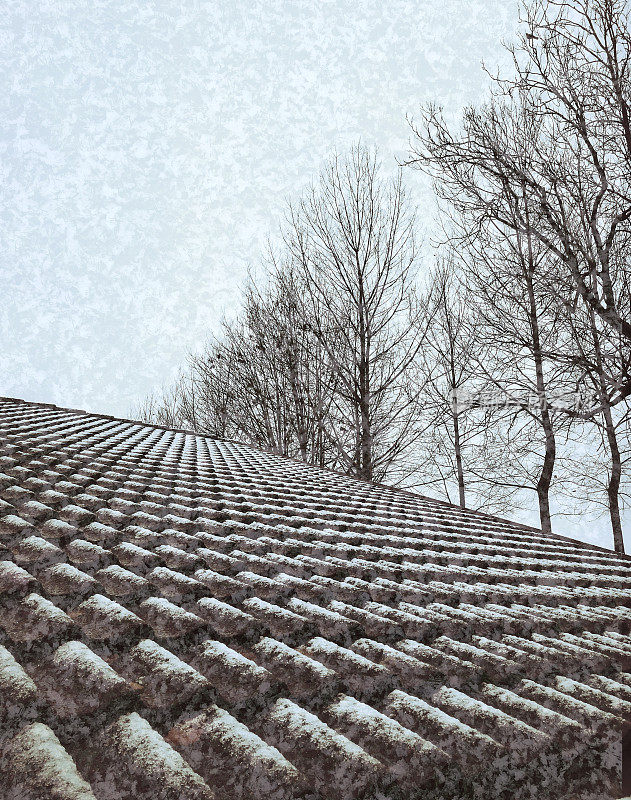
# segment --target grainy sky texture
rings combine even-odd
[[[515,31],[517,4],[503,0],[358,0],[305,0],[301,2],[126,0],[5,0],[2,13],[0,119],[2,179],[0,187],[1,393],[124,415],[138,399],[171,379],[187,354],[237,301],[248,265],[255,263],[267,237],[277,229],[286,198],[296,197],[335,148],[344,149],[359,138],[379,145],[386,165],[404,153],[409,134],[405,119],[423,100],[436,99],[455,110],[480,95],[486,83],[480,64],[483,58],[495,64],[501,56],[500,39]]]
[[[0,24],[0,394],[125,416],[148,393],[171,382],[189,351],[200,346],[224,314],[234,312],[249,265],[255,265],[268,237],[276,232],[287,198],[297,198],[334,149],[343,150],[358,140],[377,145],[387,168],[405,154],[410,131],[405,119],[424,101],[436,100],[455,116],[464,104],[481,99],[488,83],[480,62],[493,67],[505,60],[500,41],[512,38],[517,25],[517,0],[212,0],[51,0],[4,0]],[[409,173],[429,231],[434,210],[428,186]]]

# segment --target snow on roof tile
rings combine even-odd
[[[261,714],[257,722],[259,728],[267,740],[276,747],[303,772],[311,783],[328,798],[340,797],[356,798],[378,782],[384,766],[359,746],[327,725],[315,715],[287,699],[279,699],[265,714]]]
[[[0,397],[0,770],[14,796],[88,800],[114,797],[255,800],[285,800],[429,796],[455,800],[471,795],[500,800],[538,795],[569,800],[579,789],[564,779],[566,762],[591,772],[591,793],[604,797],[619,791],[621,737],[631,713],[631,559],[608,551],[402,491],[360,481],[234,442]]]
[[[208,678],[219,694],[231,703],[240,703],[253,697],[265,691],[270,686],[271,676],[267,670],[221,642],[209,640],[205,640],[202,644],[196,662],[201,673]]]
[[[135,614],[118,603],[103,595],[96,593],[83,602],[71,612],[71,616],[80,627],[85,635],[91,639],[100,640],[118,639],[138,634],[142,628],[142,620]]]
[[[140,684],[142,697],[145,703],[152,708],[162,708],[188,701],[192,696],[206,687],[209,682],[199,672],[169,651],[150,640],[143,640],[130,650],[126,673],[135,683]]]
[[[60,719],[94,713],[100,709],[105,708],[114,701],[119,702],[123,696],[129,696],[132,692],[131,688],[117,672],[87,646],[80,641],[70,641],[57,648],[52,655],[37,666],[35,673],[36,684],[44,694],[46,701]]]
[[[84,755],[85,764],[83,768],[93,784],[107,796],[137,797],[139,789],[148,797],[163,798],[176,797],[180,800],[213,800],[214,794],[204,781],[176,750],[172,748],[152,725],[136,712],[117,718],[93,740],[93,748]]]
[[[57,797],[61,800],[96,800],[90,785],[79,773],[74,762],[52,730],[42,723],[36,722],[24,727],[12,737],[2,756],[3,772],[3,789],[8,797]]]
[[[4,719],[8,715],[23,714],[25,706],[35,702],[37,695],[37,687],[31,678],[6,647],[0,646],[0,718]]]
[[[168,738],[187,760],[217,793],[218,797],[225,796],[239,800],[261,797],[267,800],[292,800],[296,797],[295,789],[305,782],[298,769],[281,754],[275,747],[271,746],[223,709],[215,707],[177,725],[169,731]]]
[[[19,601],[9,606],[0,617],[0,625],[14,642],[25,643],[33,642],[43,639],[53,639],[63,637],[73,629],[73,620],[61,609],[48,599],[36,593],[32,593]]]

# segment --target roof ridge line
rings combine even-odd
[[[63,406],[59,406],[55,404],[36,401],[31,401],[8,396],[0,395],[0,401],[8,401],[23,405],[33,406],[82,415],[96,417],[109,420],[156,428],[161,430],[184,433],[222,441],[232,441],[212,434],[200,434],[191,429],[166,426],[156,423],[108,414]]]

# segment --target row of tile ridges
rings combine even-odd
[[[550,620],[550,611],[547,606],[540,610],[539,621],[529,630],[530,640],[524,640],[523,637],[517,637],[519,641],[513,643],[523,647],[527,644],[532,649],[536,650],[530,653],[527,648],[525,651],[520,651],[518,646],[510,650],[511,645],[505,637],[510,637],[512,635],[510,632],[499,638],[503,640],[497,641],[497,638],[484,641],[475,640],[476,645],[468,644],[444,635],[432,641],[436,647],[432,647],[413,640],[407,645],[408,650],[411,648],[415,652],[415,656],[406,653],[405,649],[399,649],[370,638],[355,639],[344,644],[350,644],[350,648],[327,640],[323,636],[313,636],[303,645],[298,646],[312,655],[310,656],[295,648],[291,648],[290,645],[283,645],[296,653],[300,653],[304,658],[310,658],[312,662],[322,664],[326,659],[334,659],[334,666],[337,668],[330,671],[337,674],[351,669],[349,664],[344,667],[345,660],[351,659],[352,669],[357,670],[358,663],[363,664],[364,662],[358,662],[358,657],[363,658],[373,666],[375,681],[378,683],[378,679],[382,674],[379,670],[374,670],[374,665],[383,666],[367,657],[369,655],[376,660],[379,654],[379,659],[384,659],[384,662],[400,670],[403,664],[414,663],[414,661],[424,665],[423,673],[427,680],[428,670],[427,670],[428,663],[421,660],[422,658],[433,659],[441,666],[437,673],[441,679],[454,681],[461,689],[467,688],[466,682],[462,682],[463,667],[469,672],[469,665],[475,666],[473,661],[465,661],[463,648],[471,648],[466,654],[470,658],[485,658],[485,667],[488,669],[493,663],[492,657],[493,649],[485,651],[483,648],[477,648],[478,652],[472,652],[476,650],[476,645],[486,646],[487,648],[495,648],[496,667],[498,663],[506,666],[501,660],[503,658],[506,663],[508,663],[507,654],[510,652],[515,655],[516,653],[522,652],[522,655],[528,663],[530,672],[533,664],[541,663],[546,661],[541,654],[546,654],[549,658],[551,657],[549,644],[555,644],[565,649],[557,650],[554,657],[558,662],[560,652],[562,657],[565,652],[564,666],[567,668],[579,658],[584,661],[588,657],[588,663],[595,667],[604,668],[603,658],[607,663],[611,675],[615,675],[618,680],[614,680],[612,677],[606,678],[600,675],[588,676],[585,679],[588,683],[574,682],[574,684],[567,684],[568,678],[559,678],[560,681],[567,681],[559,685],[557,689],[542,687],[533,682],[520,684],[520,691],[523,693],[515,696],[521,697],[522,701],[511,701],[521,707],[521,714],[524,714],[522,702],[529,691],[535,694],[542,692],[549,704],[559,703],[567,705],[570,711],[565,709],[569,716],[564,716],[565,720],[572,720],[572,712],[574,715],[581,713],[583,716],[580,718],[591,726],[601,724],[603,719],[610,725],[611,721],[606,715],[609,714],[614,720],[619,718],[609,712],[617,709],[619,713],[625,713],[625,706],[615,705],[616,698],[604,690],[603,697],[594,693],[603,688],[620,693],[626,691],[625,686],[628,686],[628,675],[623,672],[611,672],[615,665],[619,666],[629,655],[628,637],[618,631],[608,629],[616,626],[617,616],[605,611],[604,616],[590,621],[591,626],[602,632],[598,633],[593,630],[580,637],[576,637],[571,633],[562,634],[552,642],[542,633],[538,633],[536,629],[543,630]],[[348,778],[351,795],[357,792],[361,792],[374,779],[376,781],[379,773],[379,764],[369,762],[371,745],[367,743],[363,745],[367,748],[362,755],[348,745],[351,739],[346,739],[346,743],[335,738],[337,726],[343,729],[345,724],[349,724],[348,719],[346,723],[340,720],[351,717],[353,735],[357,738],[359,735],[357,731],[362,729],[362,724],[358,721],[362,716],[368,716],[371,720],[370,726],[367,722],[368,729],[373,731],[373,736],[377,736],[382,753],[385,733],[378,736],[374,733],[375,727],[374,715],[378,715],[385,711],[389,714],[383,720],[380,716],[378,719],[381,726],[389,727],[392,731],[391,719],[402,719],[414,727],[415,714],[423,719],[425,727],[433,720],[433,724],[437,725],[436,730],[442,733],[439,735],[445,736],[445,719],[441,714],[445,714],[445,711],[441,711],[441,706],[449,709],[450,707],[454,713],[457,707],[462,715],[462,706],[468,706],[467,714],[482,713],[479,707],[471,704],[472,698],[466,692],[460,696],[457,693],[460,690],[452,686],[451,688],[444,687],[440,690],[441,694],[432,697],[432,704],[429,704],[429,710],[427,707],[428,704],[419,698],[405,692],[404,689],[393,689],[388,696],[388,704],[382,707],[381,711],[363,703],[361,701],[347,695],[342,695],[341,699],[337,699],[330,704],[333,707],[333,710],[327,705],[326,714],[322,711],[321,716],[325,716],[326,720],[320,719],[316,714],[300,705],[299,698],[283,698],[266,710],[269,718],[270,729],[265,731],[266,738],[273,742],[279,736],[279,745],[287,748],[293,745],[298,751],[293,755],[294,760],[300,762],[300,753],[298,752],[304,746],[305,742],[296,737],[288,742],[283,740],[281,745],[280,740],[284,738],[278,734],[289,729],[294,732],[304,726],[306,741],[310,743],[315,736],[315,744],[312,745],[316,748],[316,754],[319,754],[314,763],[317,764],[317,774],[321,776],[327,776],[327,770],[322,767],[322,758],[325,764],[328,763],[337,775],[342,768],[342,773],[353,778]],[[243,554],[235,559],[239,566],[248,566],[249,570],[238,570],[235,575],[223,575],[221,572],[214,572],[214,575],[237,580],[237,584],[247,585],[249,580],[260,590],[260,583],[257,582],[261,578],[266,576],[259,573],[265,568],[265,559],[259,555],[260,561],[247,561],[247,555],[256,555],[257,542],[264,538],[264,548],[261,552],[269,551],[270,547],[278,547],[282,550],[289,540],[291,545],[291,535],[296,536],[296,529],[290,529],[284,532],[285,536],[279,536],[279,524],[269,525],[270,530],[262,528],[250,532],[255,534],[254,536],[242,536],[234,533],[228,537],[216,536],[215,534],[221,532],[226,526],[211,519],[210,525],[218,525],[214,535],[205,530],[206,540],[202,543],[207,546],[201,548],[219,556],[232,554],[230,557],[234,558],[234,553]],[[182,537],[193,536],[185,530],[191,530],[190,523],[193,521],[180,517],[183,530],[173,530],[165,534],[164,530],[152,531],[145,528],[145,536],[156,536],[156,542],[150,544],[145,540],[149,547],[146,552],[156,554],[157,549],[172,546],[172,551],[165,552],[161,551],[168,558],[182,559],[186,555],[195,555],[199,547],[190,548],[191,542],[184,539]],[[201,721],[194,716],[195,722],[188,721],[183,723],[183,733],[180,731],[174,734],[176,743],[183,747],[182,742],[191,738],[191,725],[197,732],[195,735],[199,735],[200,725],[204,735],[209,737],[216,743],[216,738],[222,736],[217,732],[226,730],[226,727],[234,732],[234,727],[244,724],[237,721],[226,709],[216,709],[213,705],[210,719],[203,718]],[[125,739],[143,741],[147,746],[161,748],[164,742],[162,736],[156,733],[148,721],[133,716],[135,712],[121,717],[115,722],[114,734],[105,734],[106,737],[113,735],[119,738],[122,730],[125,732]],[[387,578],[374,577],[374,581],[362,581],[361,577],[354,580],[338,581],[324,587],[332,596],[337,596],[337,593],[345,591],[349,593],[349,599],[357,597],[357,591],[364,592],[371,597],[371,602],[379,602],[374,598],[386,599],[384,596],[395,589],[388,584]],[[309,557],[312,561],[299,561],[297,558],[289,559],[289,563],[283,562],[283,569],[290,569],[291,565],[299,572],[299,575],[288,575],[288,578],[299,578],[301,573],[302,575],[308,575],[309,571],[314,566],[313,562],[324,564],[326,573],[329,565],[333,567],[337,565],[333,562],[325,563],[327,557],[323,559]],[[288,581],[294,594],[305,593],[305,596],[311,600],[317,600],[317,596],[322,589],[322,582],[318,583],[317,575],[312,575],[310,580],[304,580],[304,583],[308,585],[297,584],[296,581]],[[456,581],[452,581],[451,583],[431,582],[424,585],[430,592],[436,592],[439,598],[442,592],[444,600],[454,601],[454,595],[450,594],[450,587],[455,588]],[[284,643],[268,636],[261,636],[265,631],[256,632],[257,641],[249,646],[258,646],[260,653],[271,648],[274,649],[280,647]],[[71,522],[67,523],[73,529],[67,536],[70,540],[69,545],[85,530],[96,523],[87,520],[85,517],[74,526]],[[519,623],[514,630],[515,633],[523,623],[523,614],[536,616],[536,609],[533,611],[533,606],[521,611],[514,607],[516,623]],[[463,736],[472,734],[454,722],[458,717],[450,717],[452,727],[450,736]],[[120,486],[121,479],[124,481],[129,478],[130,472],[119,473],[110,471],[111,478],[105,480],[111,480],[114,486]],[[97,646],[93,643],[100,640],[86,636],[86,630],[79,627],[68,627],[67,635],[75,634],[80,631],[86,640],[93,647]],[[583,701],[586,695],[590,696],[592,700],[596,697],[601,705],[608,705],[609,711],[605,710],[603,707],[601,715],[593,711],[597,707]],[[232,636],[238,636],[245,632],[245,629],[239,633],[226,627],[223,631],[212,630],[211,633],[215,635],[222,634],[229,642]],[[103,524],[104,528],[109,528],[110,534],[113,531],[115,537],[130,538],[133,532],[125,528],[122,531]],[[319,632],[333,635],[331,626],[331,616],[319,620],[323,627]],[[572,621],[572,614],[593,613],[593,607],[583,612],[582,609],[570,608],[567,613],[569,614],[566,622]],[[309,603],[309,600],[301,600],[312,608],[308,609],[305,606],[298,606],[304,614],[309,610],[317,614],[318,603]],[[325,794],[337,791],[335,781],[323,784],[321,791]],[[287,681],[295,686],[298,677],[295,668],[289,670]],[[538,715],[545,714],[545,703],[542,706],[543,698],[540,696],[536,702],[532,701],[538,710]],[[310,544],[313,545],[314,539],[295,540],[296,544],[294,545],[304,549]],[[501,584],[482,588],[481,596],[487,598],[486,592],[488,588],[500,594]],[[174,547],[173,545],[157,544],[157,541],[165,539],[165,536],[173,537],[173,540],[179,547]],[[235,650],[223,641],[213,640],[218,645],[222,645],[237,656],[243,656],[238,650]],[[222,688],[224,692],[230,692],[230,681],[222,674],[223,683],[216,688]],[[608,593],[611,605],[614,605],[626,596],[618,597],[614,591]],[[562,587],[547,587],[552,589],[552,594],[557,599],[563,595]],[[79,560],[78,562],[87,572],[78,570],[88,577],[94,577],[88,574],[90,572],[90,565]],[[552,680],[550,667],[542,671],[541,678],[549,681]],[[145,579],[157,569],[165,569],[164,567],[152,567],[152,569],[137,576]],[[98,592],[94,591],[94,585],[91,585],[87,602],[98,596]],[[70,464],[70,475],[81,469],[81,463]],[[46,570],[53,570],[64,565],[61,562],[59,564],[53,564],[42,569],[42,575]],[[32,584],[28,579],[25,588],[31,590],[35,586],[39,591],[42,587],[38,583]],[[243,732],[244,742],[251,742],[251,733],[247,728]],[[477,600],[475,584],[464,584]],[[519,720],[519,714],[513,708],[514,715],[510,718],[514,721],[510,723],[511,728],[515,727],[515,720]],[[302,768],[298,770],[302,776],[309,773],[309,765],[302,765]],[[99,564],[93,564],[92,573],[97,576],[100,570],[109,568],[100,566],[97,570],[96,567]],[[403,734],[397,729],[399,736],[408,737],[408,745],[410,736],[410,728],[405,728],[405,725],[402,728],[408,732]],[[284,610],[286,613],[289,610],[279,607],[271,612],[272,616],[277,615]],[[191,763],[194,762],[198,751],[195,750],[188,754]],[[394,627],[393,621],[385,618],[386,627],[391,630]],[[485,684],[484,691],[496,691],[499,687],[495,687]],[[272,561],[270,568],[278,575],[278,564]],[[166,583],[151,583],[152,592],[157,586],[161,586],[163,590]],[[479,737],[486,736],[473,725],[472,731],[478,730],[478,740],[486,742]],[[328,536],[334,538],[344,532],[330,531]],[[89,617],[83,617],[85,629],[91,625]],[[138,629],[138,633],[152,633],[156,635],[156,629],[154,628],[151,631]],[[243,674],[239,673],[239,679],[235,681],[236,686],[242,685]],[[341,684],[337,688],[348,691],[352,688],[348,685]],[[455,626],[454,635],[457,633],[463,634],[462,626]],[[283,601],[282,596],[286,591],[286,587],[281,586],[279,601]],[[155,481],[155,472],[149,471],[147,477]],[[145,639],[145,649],[152,647],[150,639]],[[42,728],[37,728],[32,734],[43,735]],[[396,772],[393,763],[389,763],[389,773]],[[501,607],[497,613],[506,614],[509,609]],[[107,461],[101,465],[105,471],[111,466],[111,462],[108,465]],[[583,700],[571,699],[577,693],[583,696]],[[413,592],[415,587],[409,582],[407,591]],[[515,586],[507,585],[508,597]],[[275,533],[276,537],[266,537],[261,534],[268,533]],[[249,593],[249,599],[257,599],[256,593]],[[267,747],[271,746],[264,739],[259,741]],[[525,585],[525,589],[534,591],[535,587]],[[159,573],[153,576],[155,582],[161,577]],[[240,532],[246,533],[247,523],[242,523],[245,526]],[[261,663],[255,663],[260,669],[266,669]],[[290,757],[288,763],[295,770],[297,768],[292,763]],[[363,681],[362,685],[369,686],[371,681]],[[547,593],[544,590],[546,587],[538,587],[540,592]],[[174,576],[164,576],[171,580],[177,580]],[[296,618],[303,615],[291,611]],[[248,552],[247,548],[255,548],[255,552]],[[199,788],[196,779],[189,778]],[[504,673],[498,674],[498,677],[508,677]],[[163,644],[172,641],[168,636]],[[236,612],[240,610],[236,605],[232,606]],[[327,719],[334,727],[327,727]],[[172,613],[178,613],[173,610],[178,607],[173,604]],[[130,464],[132,471],[135,468],[135,463]],[[279,587],[271,587],[272,590],[279,591]],[[262,662],[264,657],[270,656],[258,655]],[[169,755],[170,763],[173,763],[173,756]],[[422,588],[417,586],[417,593],[422,591]],[[99,529],[97,528],[95,532],[98,539]],[[495,745],[485,743],[492,749]],[[13,510],[17,512],[19,509],[14,505]],[[182,577],[191,577],[181,572]],[[603,684],[602,681],[610,681],[610,684]],[[317,531],[316,535],[322,535],[322,531]],[[354,559],[347,560],[344,563],[348,564]],[[233,695],[232,702],[238,702]],[[9,465],[9,470],[17,465]],[[86,478],[91,479],[93,476],[85,475]],[[142,530],[141,526],[131,526]],[[429,604],[427,594],[424,599]],[[153,598],[157,600],[165,600],[165,598]],[[133,574],[131,570],[126,570],[130,575]],[[600,688],[590,685],[596,683]],[[372,748],[377,746],[373,740]],[[283,756],[277,751],[278,758]],[[171,562],[172,566],[177,566],[175,562]],[[216,623],[216,616],[213,616],[213,621]],[[242,558],[244,563],[239,562],[239,558]],[[448,610],[448,615],[455,612]],[[343,614],[336,614],[343,619]],[[453,671],[455,666],[458,666],[458,670]],[[209,733],[209,729],[214,730],[214,733]],[[537,741],[536,735],[530,734]],[[296,741],[301,741],[301,744],[296,745]],[[399,743],[399,747],[404,747],[404,744]],[[37,525],[39,522],[36,519],[33,520]],[[321,575],[320,578],[326,578],[326,575]],[[74,454],[70,453],[70,461]],[[234,772],[234,764],[230,771]],[[495,695],[494,701],[499,702]],[[323,748],[326,752],[319,753]],[[19,518],[14,514],[9,516]],[[197,537],[202,531],[197,531]],[[23,562],[28,566],[28,560]],[[280,583],[287,582],[285,578]],[[278,516],[279,512],[272,512]],[[356,693],[360,693],[358,686]],[[226,702],[226,698],[219,698]],[[483,703],[483,705],[489,707],[487,703]],[[476,724],[484,726],[478,721]],[[138,758],[142,762],[143,759],[140,756]],[[240,522],[238,519],[231,522]],[[621,622],[624,623],[624,618],[621,618]],[[457,733],[454,733],[453,724]],[[601,723],[594,721],[600,719]],[[375,624],[375,619],[370,621]],[[15,457],[13,451],[11,457]],[[216,608],[214,609],[214,614],[216,615]],[[136,643],[133,647],[139,647]],[[536,648],[539,647],[539,655]],[[529,713],[535,713],[530,709]],[[322,743],[328,743],[325,747]],[[115,748],[120,745],[112,745]],[[227,570],[228,572],[233,572],[233,570]],[[538,658],[542,661],[536,662]],[[86,555],[85,548],[83,555]],[[174,549],[180,552],[173,552]],[[315,583],[315,586],[308,586]],[[611,613],[611,606],[608,607]],[[486,610],[492,613],[491,609]],[[161,633],[164,634],[164,630],[161,630]],[[97,498],[100,502],[102,498]],[[220,540],[221,545],[216,540]],[[218,548],[213,550],[213,546]],[[329,580],[334,581],[334,579],[329,578]],[[457,587],[459,591],[464,591]],[[102,596],[106,600],[109,598]],[[432,600],[436,596],[432,595]],[[576,620],[572,624],[575,626]],[[157,647],[161,646],[153,643]],[[455,651],[458,655],[453,655]],[[322,661],[318,661],[318,656]],[[473,721],[473,717],[468,718]],[[23,531],[18,532],[22,535]],[[228,714],[229,720],[225,715]],[[23,479],[23,473],[20,476]],[[207,537],[216,537],[213,539]],[[343,585],[346,584],[346,590]],[[492,701],[490,707],[493,707]],[[494,724],[497,725],[497,719]],[[261,760],[264,761],[261,754]],[[222,652],[221,647],[218,649]],[[101,535],[104,531],[100,531]],[[55,541],[55,537],[51,537]],[[511,623],[507,623],[509,627]],[[449,740],[453,744],[453,740]],[[167,570],[171,567],[166,567]],[[480,588],[480,583],[477,588]],[[297,598],[300,603],[300,598]],[[379,615],[374,615],[375,618]],[[494,619],[490,616],[489,619]],[[324,669],[329,669],[325,666]],[[431,763],[431,758],[428,763]],[[74,504],[67,504],[67,505],[74,505]]]
[[[431,535],[425,522],[398,521],[394,523],[389,520],[375,522],[374,515],[358,519],[362,515],[356,514],[354,519],[338,523],[338,531],[329,526],[335,525],[335,511],[323,512],[306,512],[305,507],[293,507],[252,497],[251,506],[245,501],[231,501],[228,490],[218,503],[203,495],[188,500],[188,507],[181,504],[184,499],[181,495],[172,516],[185,515],[184,524],[189,525],[197,517],[207,524],[212,519],[231,520],[235,527],[240,524],[246,531],[252,523],[260,527],[268,524],[270,530],[275,531],[284,523],[307,530],[312,530],[321,537],[327,535],[341,539],[353,537],[353,525],[357,535],[383,546],[389,537],[395,541],[404,539],[404,544],[424,544],[432,558],[458,558],[458,552],[465,553],[471,561],[482,560],[486,557],[478,552],[470,552],[485,547],[489,555],[493,553],[494,539],[483,534],[477,536],[440,531]],[[168,495],[163,495],[164,504],[140,499],[135,503],[120,496],[107,499],[108,488],[118,487],[118,492],[129,492],[124,486],[151,487],[153,497],[157,499],[159,486],[148,481],[143,484],[141,471],[121,473],[114,470],[110,471],[111,477],[97,477],[99,470],[82,468],[80,463],[69,468],[83,473],[74,475],[75,484],[69,484],[58,470],[44,470],[51,489],[59,478],[71,496],[79,494],[79,505],[83,500],[95,505],[116,503],[135,507],[134,514],[141,518],[144,513],[148,522],[154,523],[156,514],[169,515]],[[628,561],[603,552],[579,550],[572,551],[571,546],[543,543],[530,548],[531,555],[545,554],[555,556],[551,563],[554,569],[563,568],[563,557],[569,556],[585,564],[592,562],[595,569],[625,571]],[[30,468],[20,465],[12,457],[5,457],[0,467],[10,474],[0,477],[0,481],[10,493],[12,483],[18,484],[16,492],[28,500],[30,490],[18,485]],[[510,546],[506,543],[499,558],[512,559],[506,552]],[[512,557],[513,563],[523,564],[524,558]],[[522,545],[531,544],[526,537],[519,537]],[[86,483],[90,484],[91,472],[95,483],[86,490]],[[439,552],[439,548],[448,549],[449,555]],[[55,457],[49,455],[44,459],[54,462]],[[248,509],[243,511],[235,510],[240,506]],[[32,480],[37,482],[38,478],[33,474]],[[35,460],[41,466],[46,462]],[[46,481],[40,479],[45,487]]]
[[[266,470],[271,470],[271,465],[276,462],[282,471],[302,472],[306,471],[314,476],[319,483],[329,475],[329,479],[338,488],[347,484],[351,490],[357,491],[358,482],[344,478],[336,474],[329,474],[320,470],[315,471],[306,465],[283,458],[275,458],[272,454],[260,453],[246,446],[233,445],[242,449],[245,457],[244,464],[245,471],[251,471],[257,462],[263,464]],[[216,469],[216,460],[218,456],[221,461],[221,442],[210,441],[202,437],[196,437],[207,449],[210,444],[216,452],[215,458],[209,458],[208,463],[211,468]],[[408,495],[404,498],[406,503],[417,502],[436,509],[440,504],[420,500],[413,496]],[[139,426],[127,422],[127,427],[131,426],[148,436],[153,429],[149,426]],[[89,423],[83,422],[83,428],[98,425],[104,425],[103,421],[96,417]],[[84,447],[86,430],[79,430],[75,436]],[[38,409],[26,412],[27,416],[37,420],[38,414]],[[105,449],[111,447],[111,438],[105,437]],[[166,456],[166,450],[158,457],[164,466]],[[47,431],[50,425],[50,421],[43,423],[42,427]],[[181,458],[173,458],[173,464],[181,463]],[[27,430],[32,430],[32,426],[25,423],[23,427]],[[77,421],[73,415],[69,415],[74,425]],[[2,426],[6,428],[6,414]],[[124,435],[120,437],[124,441],[128,438]],[[110,422],[105,424],[112,425],[117,423]],[[233,466],[236,461],[233,456]],[[377,487],[367,487],[372,490]],[[65,443],[69,444],[66,436]],[[49,431],[46,435],[53,435]],[[449,508],[448,513],[453,510]]]

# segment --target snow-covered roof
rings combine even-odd
[[[231,800],[345,800],[349,798],[522,798],[619,797],[622,792],[622,742],[628,745],[631,716],[631,558],[389,487],[363,482],[237,443],[157,426],[5,398],[0,403],[0,797],[88,800],[227,798]]]

